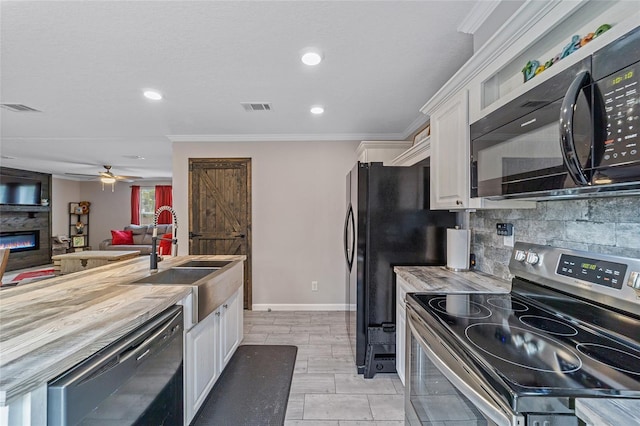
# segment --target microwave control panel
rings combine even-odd
[[[608,166],[640,161],[640,62],[598,81],[600,92],[603,96],[606,116],[605,122],[606,126],[605,148],[600,166]]]

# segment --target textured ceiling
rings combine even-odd
[[[455,31],[475,1],[127,1],[5,1],[1,2],[0,102],[23,104],[41,111],[37,113],[17,113],[0,108],[2,156],[1,165],[53,173],[97,173],[103,164],[112,164],[116,173],[154,178],[171,177],[171,135],[218,140],[404,139],[426,119],[418,110],[472,54],[472,36]],[[317,67],[307,67],[300,62],[300,53],[308,46],[320,48],[325,60]],[[272,112],[245,112],[239,102],[271,102]],[[160,102],[149,101],[140,96],[144,88],[157,88],[166,98]],[[325,115],[315,117],[309,113],[310,105],[325,105]]]

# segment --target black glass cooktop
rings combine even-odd
[[[582,396],[614,396],[640,397],[640,342],[617,335],[607,335],[595,327],[514,293],[508,294],[414,294],[410,295],[423,309],[420,315],[432,317],[427,323],[438,326],[439,336],[454,348],[466,354],[489,379],[498,377],[515,395]],[[584,304],[584,310],[589,309],[590,305]]]

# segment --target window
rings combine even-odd
[[[140,225],[149,225],[153,223],[153,219],[155,212],[155,187],[140,187]]]

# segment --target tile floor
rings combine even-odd
[[[311,311],[299,312],[268,312],[244,311],[244,344],[280,344],[297,345],[298,352],[284,426],[404,426],[404,388],[396,374],[378,374],[372,379],[365,380],[362,375],[357,374],[347,335],[344,312]]]

